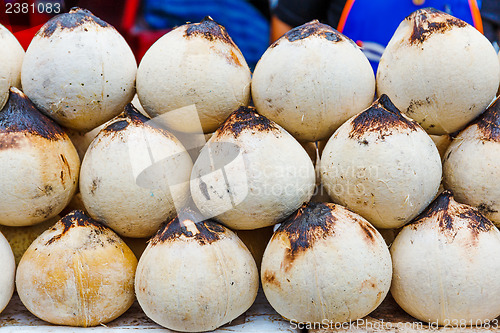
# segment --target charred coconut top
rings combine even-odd
[[[271,48],[276,46],[284,38],[288,40],[289,42],[293,42],[311,37],[313,36],[323,38],[331,42],[348,41],[352,43],[352,41],[336,30],[330,26],[325,24],[320,23],[318,20],[314,20],[307,23],[292,29],[271,45]]]
[[[42,27],[36,34],[47,38],[52,36],[57,29],[64,30],[73,30],[78,27],[89,24],[94,24],[104,28],[111,27],[109,24],[92,14],[90,11],[76,7],[73,7],[68,13],[64,13],[56,16],[51,19],[45,24]]]
[[[432,34],[443,33],[456,27],[463,27],[467,26],[467,23],[444,12],[431,8],[424,8],[416,11],[404,19],[408,21],[413,25],[413,30],[409,40],[410,44],[422,43],[430,37]]]
[[[193,240],[197,242],[201,245],[208,245],[222,238],[222,235],[226,233],[227,229],[218,223],[210,219],[204,220],[201,214],[190,209],[186,208],[181,211],[176,217],[166,224],[163,225],[156,234],[149,242],[151,246],[171,241],[186,239],[190,241]]]
[[[10,87],[9,98],[5,106],[0,112],[0,133],[24,133],[39,136],[51,140],[57,140],[66,136],[66,134],[60,126],[52,120],[40,112],[24,93],[14,87]],[[2,147],[5,143],[0,142],[0,147]]]
[[[108,228],[86,215],[83,211],[79,210],[74,210],[68,214],[59,221],[50,229],[54,231],[61,230],[61,233],[54,236],[49,240],[47,241],[45,245],[49,245],[53,243],[58,240],[66,234],[70,229],[78,227],[89,227],[95,235],[99,235],[104,233]]]
[[[230,115],[216,132],[215,135],[223,133],[231,133],[236,138],[240,135],[242,131],[270,132],[274,131],[279,132],[279,129],[274,122],[272,122],[264,116],[257,113],[256,109],[253,107],[249,107],[241,106],[235,111],[230,114]]]
[[[475,208],[468,205],[458,203],[454,199],[451,191],[446,190],[433,201],[410,225],[411,227],[416,228],[421,224],[429,222],[429,219],[436,219],[438,223],[439,229],[443,234],[455,234],[460,229],[468,229],[475,238],[482,232],[487,232],[494,228],[493,223],[486,218]],[[462,223],[458,222],[457,218],[463,221]]]
[[[234,47],[237,47],[232,40],[224,27],[213,20],[210,16],[206,16],[203,20],[198,23],[193,23],[187,24],[186,32],[185,33],[185,37],[189,38],[195,36],[199,36],[205,38],[210,41],[220,40],[225,43],[229,44]]]
[[[405,131],[407,132],[416,131],[419,126],[416,122],[402,115],[392,102],[387,95],[383,94],[367,109],[351,120],[352,129],[349,134],[349,138],[354,139],[361,139],[366,133],[370,132],[377,133],[382,140],[387,135],[391,135],[394,129]]]
[[[273,236],[273,239],[284,235],[290,242],[290,247],[286,252],[286,267],[290,267],[290,263],[302,252],[310,248],[319,240],[324,239],[335,234],[335,227],[338,220],[336,212],[340,207],[332,203],[309,202],[304,204],[293,214],[282,223]],[[344,210],[348,214],[349,218],[359,223],[362,232],[368,242],[373,242],[376,237],[376,231],[371,225],[358,219],[346,209]]]
[[[500,103],[498,97],[493,104],[475,121],[472,125],[476,124],[478,129],[478,133],[481,140],[489,141],[500,142]]]

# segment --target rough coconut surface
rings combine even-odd
[[[439,153],[433,141],[418,124],[400,113],[385,95],[365,111],[353,117],[341,126],[329,140],[322,154],[320,170],[323,184],[327,192],[333,201],[347,207],[365,218],[378,228],[396,228],[401,227],[423,211],[436,195],[441,181],[441,161]]]
[[[252,81],[252,97],[258,111],[283,127],[298,140],[314,141],[328,138],[340,125],[352,116],[369,106],[375,93],[375,78],[369,62],[360,49],[348,38],[329,26],[313,21],[291,30],[268,48],[256,66]]]
[[[122,236],[135,237],[148,237],[153,235],[164,221],[171,219],[177,215],[177,209],[183,208],[189,197],[189,182],[192,166],[191,158],[178,139],[165,130],[153,126],[149,119],[139,113],[130,103],[124,114],[108,124],[96,137],[85,154],[80,175],[80,190],[83,202],[90,216],[110,227]]]
[[[391,246],[391,252],[394,270],[391,291],[393,297],[402,308],[412,316],[425,322],[436,322],[440,325],[451,325],[455,321],[460,323],[465,321],[467,325],[482,325],[488,320],[492,320],[500,315],[500,262],[498,255],[500,248],[500,233],[491,222],[472,207],[457,203],[447,190],[417,219],[400,232]]]
[[[500,153],[500,104],[498,100],[478,119],[459,134],[450,145],[446,153],[443,163],[443,183],[446,188],[452,190],[458,201],[477,207],[486,217],[496,224],[500,226],[500,189],[495,179],[500,179],[500,167],[497,159]]]
[[[176,218],[161,228],[149,243],[138,264],[135,283],[137,298],[146,315],[157,323],[169,329],[190,332],[211,331],[233,320],[246,311],[253,303],[257,294],[259,282],[257,268],[251,254],[234,232],[211,220],[201,221],[202,217],[198,214],[185,210]]]
[[[302,206],[298,211],[285,220],[274,234],[265,251],[262,262],[261,273],[262,284],[266,297],[275,310],[285,318],[299,322],[343,322],[364,317],[376,308],[382,302],[389,290],[392,271],[391,259],[385,241],[376,229],[360,216],[338,205],[327,203],[311,203]]]
[[[191,193],[194,202],[204,216],[213,217],[230,228],[239,229],[255,229],[272,225],[282,220],[311,198],[315,187],[315,175],[313,165],[308,155],[299,143],[280,126],[254,111],[256,109],[243,107],[233,113],[213,135],[202,150],[193,167],[191,178]]]
[[[134,277],[137,261],[133,253],[114,232],[89,218],[82,211],[73,211],[37,238],[28,249],[22,258],[17,270],[16,281],[17,291],[22,302],[30,312],[41,319],[54,324],[61,325],[89,327],[107,323],[124,313],[134,302]]]
[[[74,9],[67,13],[56,16],[47,22],[37,33],[28,47],[23,64],[21,76],[24,91],[42,111],[63,126],[81,131],[89,131],[109,120],[123,111],[124,106],[132,100],[135,92],[135,79],[137,66],[134,55],[123,37],[111,26],[93,15],[88,10]]]
[[[9,89],[13,86],[21,89],[21,67],[25,53],[23,48],[13,34],[6,28],[0,24],[0,43],[2,46],[2,51],[0,54],[0,109],[2,109],[7,101],[9,96]]]
[[[53,121],[39,112],[25,95],[16,88],[11,88],[9,100],[5,106],[0,112],[0,163],[3,171],[0,175],[0,224],[11,226],[24,226],[36,224],[55,216],[68,204],[76,189],[80,164],[77,152],[68,137],[60,127]]]
[[[377,95],[387,94],[398,108],[408,116],[414,119],[429,133],[438,135],[452,133],[463,128],[472,120],[485,110],[494,97],[499,86],[500,68],[498,58],[491,43],[477,30],[463,21],[432,8],[418,10],[406,18],[400,25],[388,44],[380,61],[377,74]]]
[[[15,273],[16,269],[14,257],[13,253],[9,244],[7,240],[0,231],[0,260],[2,267],[0,274],[0,313],[2,312],[9,302],[13,294],[15,285]]]
[[[230,38],[225,29],[210,18],[206,18],[199,23],[186,24],[171,31],[158,40],[146,53],[140,63],[137,74],[137,92],[140,102],[148,114],[153,118],[161,115],[169,125],[176,129],[188,132],[197,131],[196,127],[190,127],[191,123],[200,123],[204,132],[209,133],[215,131],[224,120],[236,109],[240,106],[248,105],[250,97],[250,88],[251,72],[241,52]],[[192,119],[186,124],[186,113],[182,109],[195,111],[196,119]]]

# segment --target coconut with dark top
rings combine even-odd
[[[4,171],[0,175],[0,224],[11,226],[24,226],[37,224],[55,216],[68,204],[76,189],[80,164],[78,155],[71,141],[59,125],[38,111],[31,101],[18,88],[11,88],[9,99],[0,113],[0,164]]]
[[[29,45],[23,64],[21,76],[23,89],[30,98],[42,111],[63,126],[80,131],[90,131],[122,112],[124,106],[132,100],[135,92],[135,79],[137,67],[134,55],[123,37],[111,26],[84,9],[74,8],[69,12],[55,16],[42,26]]]
[[[317,323],[354,321],[367,315],[381,304],[389,290],[392,272],[391,259],[385,241],[377,230],[363,218],[339,205],[311,202],[306,204],[284,221],[274,234],[265,251],[261,269],[261,280],[266,297],[275,310],[285,318],[299,322]]]
[[[372,106],[344,123],[329,140],[323,151],[320,170],[323,184],[327,192],[334,202],[341,204],[361,215],[378,228],[397,228],[403,226],[421,212],[437,194],[441,179],[441,161],[439,153],[431,138],[416,122],[401,114],[386,95],[382,95]]]
[[[461,326],[482,325],[500,315],[500,233],[496,227],[475,208],[455,201],[451,192],[445,191],[415,220],[403,228],[394,241],[390,249],[392,257],[394,271],[391,292],[397,303],[410,315],[420,320],[449,326],[459,322]]]
[[[16,285],[20,299],[29,311],[41,319],[54,324],[61,325],[89,327],[107,323],[123,314],[134,302],[134,277],[137,261],[133,253],[119,237],[110,229],[87,216],[81,211],[73,211],[43,233],[32,243],[23,256],[17,270]]]
[[[259,284],[257,268],[252,255],[235,233],[213,220],[204,220],[200,214],[188,209],[181,211],[177,217],[164,225],[150,241],[138,264],[135,281],[135,289],[139,303],[148,317],[157,323],[171,330],[191,332],[211,331],[235,319],[249,308],[255,300]]]

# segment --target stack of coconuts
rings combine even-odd
[[[316,20],[291,30],[268,48],[252,73],[225,29],[210,18],[180,26],[160,38],[145,55],[138,68],[129,46],[114,28],[86,10],[77,8],[53,18],[39,30],[25,53],[17,41],[3,26],[0,42],[4,45],[0,63],[0,230],[8,239],[0,235],[0,311],[7,305],[15,287],[24,306],[36,316],[52,324],[88,327],[107,323],[124,313],[137,298],[148,318],[171,330],[195,332],[213,330],[237,318],[253,304],[260,282],[270,304],[284,318],[298,322],[333,323],[361,319],[379,306],[389,292],[405,311],[423,322],[479,326],[500,315],[500,233],[493,223],[500,225],[500,165],[500,102],[493,102],[500,82],[500,62],[488,40],[469,24],[433,8],[415,11],[400,24],[382,57],[376,78],[366,57],[350,39]],[[131,239],[149,239],[147,245]]]

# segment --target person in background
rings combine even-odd
[[[376,72],[378,63],[386,45],[403,19],[415,10],[427,7],[432,7],[457,17],[476,27],[479,31],[483,32],[480,5],[477,0],[386,0],[382,1],[364,0],[271,0],[271,41],[275,40],[292,28],[316,19],[331,26],[350,38],[360,46]],[[488,0],[497,3],[499,0]]]
[[[224,26],[232,39],[242,52],[250,68],[253,69],[258,61],[269,45],[269,4],[267,0],[153,0],[142,0],[142,7],[143,17],[149,29],[168,29],[185,24],[187,22],[200,22],[205,16],[209,16],[218,23]]]

